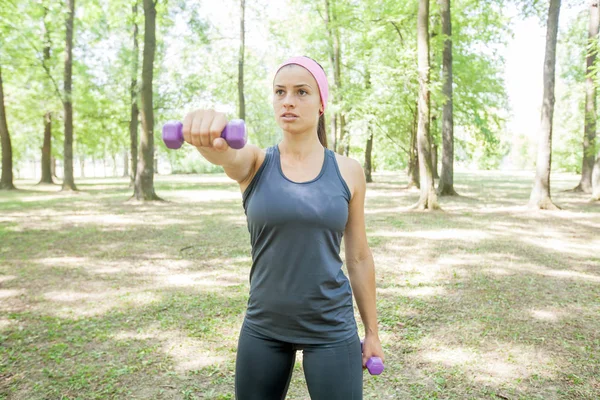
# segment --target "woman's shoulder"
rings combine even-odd
[[[353,158],[342,155],[334,152],[335,157],[341,174],[349,189],[352,197],[354,197],[354,193],[363,186],[365,181],[365,177],[363,169],[359,161]]]
[[[267,158],[267,155],[273,153],[273,146],[266,148],[262,148],[256,145],[248,144],[247,147],[252,151],[253,155],[253,162],[250,173],[244,181],[240,182],[240,187],[242,194],[250,184],[264,163]]]

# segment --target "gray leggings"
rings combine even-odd
[[[312,400],[363,400],[363,373],[360,341],[358,335],[346,340],[329,344],[309,345],[288,343],[269,338],[251,329],[244,323],[241,330],[237,350],[235,381],[236,400],[284,400],[291,378],[297,350],[303,350],[303,366],[309,393]]]

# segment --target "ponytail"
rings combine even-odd
[[[324,114],[321,114],[319,118],[318,124],[318,128],[317,132],[318,134],[318,138],[321,144],[326,148],[328,147],[327,142],[327,135],[326,131],[325,118]]]

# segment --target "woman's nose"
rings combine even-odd
[[[283,100],[283,106],[287,108],[288,107],[294,107],[295,105],[295,100],[293,95],[291,94],[286,94]]]

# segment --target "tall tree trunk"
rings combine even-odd
[[[51,117],[51,112],[47,112],[44,116],[44,138],[42,150],[41,169],[41,178],[39,183],[44,183],[53,184],[51,164],[51,137],[52,139],[51,128],[52,124]]]
[[[333,148],[334,152],[338,147],[338,143],[337,126],[337,113],[334,113],[333,118],[331,118],[331,128],[333,135],[334,140],[333,141]]]
[[[418,16],[417,21],[417,40],[419,90],[417,144],[419,159],[420,189],[420,198],[413,208],[427,210],[439,209],[432,171],[431,158],[430,115],[430,101],[429,78],[430,71],[429,56],[429,0],[419,0]]]
[[[434,143],[433,142],[432,148],[432,152],[431,154],[432,158],[431,163],[432,161],[432,170],[434,179],[439,179],[440,177],[438,173],[438,145]]]
[[[442,115],[442,161],[441,174],[437,192],[439,196],[452,196],[457,195],[453,185],[454,142],[453,125],[453,82],[452,59],[452,36],[451,13],[451,0],[439,0],[442,23],[442,32],[445,38],[444,42],[443,59],[443,94],[445,98]]]
[[[155,36],[156,22],[156,13],[155,0],[143,0],[144,8],[144,18],[145,22],[142,77],[141,99],[142,107],[141,111],[142,121],[142,132],[140,144],[141,157],[139,159],[135,183],[134,197],[138,200],[161,200],[155,193],[153,183],[154,173],[154,141],[153,130],[154,126],[153,107],[153,65],[155,53],[156,40]]]
[[[51,165],[51,141],[52,137],[51,126],[51,117],[52,119],[51,111],[46,111],[44,118],[44,137],[42,150],[41,167],[41,178],[39,183],[44,183],[53,184]],[[44,6],[44,15],[43,19],[44,37],[43,62],[49,68],[49,66],[51,55],[51,43],[50,32],[47,25],[47,19],[48,9]]]
[[[129,126],[130,138],[131,166],[131,178],[130,183],[133,187],[137,174],[138,152],[138,120],[139,116],[138,99],[138,83],[137,78],[138,74],[139,58],[138,29],[137,21],[138,5],[137,1],[132,5],[133,27],[133,47],[132,54],[133,58],[132,63],[132,71],[130,88],[131,104],[131,109]]]
[[[8,127],[5,107],[4,104],[4,97],[1,64],[0,66],[0,142],[2,149],[2,172],[0,180],[0,189],[12,190],[16,189],[13,182],[13,171],[12,148]]]
[[[556,52],[560,4],[561,0],[550,0],[547,29],[543,80],[544,84],[543,104],[542,108],[540,129],[538,143],[538,149],[536,167],[536,174],[529,202],[530,207],[539,209],[554,210],[559,208],[551,200],[550,182],[551,164],[553,118],[555,98],[554,94],[555,84],[555,72]]]
[[[341,61],[341,49],[339,33],[339,29],[335,20],[335,12],[331,7],[333,0],[325,0],[325,16],[326,28],[328,33],[330,46],[329,47],[329,55],[334,71],[335,100],[337,104],[342,104]],[[334,132],[336,147],[333,149],[340,154],[346,153],[345,144],[345,128],[346,122],[342,111],[336,111],[334,115],[338,131]]]
[[[580,182],[573,190],[581,192],[592,193],[592,173],[596,156],[595,151],[596,129],[596,91],[594,71],[594,66],[597,54],[597,47],[596,42],[598,39],[600,16],[598,4],[598,0],[590,0],[589,8],[590,12],[588,35],[588,51],[586,59],[586,95],[585,118],[583,144],[582,171]]]
[[[600,152],[598,152],[598,153],[593,170],[592,177],[592,200],[596,201],[600,200]]]
[[[124,167],[123,172],[123,177],[127,177],[129,174],[129,155],[127,151],[124,151],[123,156]]]
[[[413,112],[413,123],[411,129],[411,136],[408,169],[407,176],[408,174],[408,183],[407,188],[420,187],[419,164],[419,159],[418,155],[417,142],[418,116],[418,103]]]
[[[68,0],[68,14],[66,22],[65,68],[64,75],[64,98],[63,102],[64,110],[64,174],[62,190],[77,190],[74,182],[73,169],[73,120],[72,97],[72,50],[73,42],[74,18],[75,0]]]
[[[372,177],[372,158],[373,138],[373,134],[372,123],[369,119],[368,124],[368,139],[366,144],[365,155],[364,171],[365,171],[366,182],[370,183],[373,182]],[[367,64],[365,74],[365,89],[368,94],[371,90],[371,79],[370,70]]]
[[[373,182],[372,175],[372,159],[373,137],[373,130],[370,124],[368,128],[369,136],[366,144],[365,155],[365,164],[364,168],[365,170],[366,182],[370,183]]]
[[[245,43],[245,0],[240,0],[240,8],[241,12],[240,21],[240,46],[239,50],[238,73],[238,83],[239,105],[239,118],[243,120],[245,119],[245,109],[244,86],[244,65]]]
[[[53,177],[54,178],[58,179],[56,172],[56,158],[52,156],[51,157],[51,164],[50,162],[51,169],[51,173]]]
[[[80,162],[80,169],[81,171],[80,176],[81,178],[85,178],[85,158],[84,156],[80,156],[79,158]]]
[[[349,144],[350,146],[349,139],[350,139],[346,132],[346,122],[345,115],[343,111],[341,111],[340,114],[340,143],[343,147],[340,149],[340,153],[345,155],[348,156],[349,154]]]

